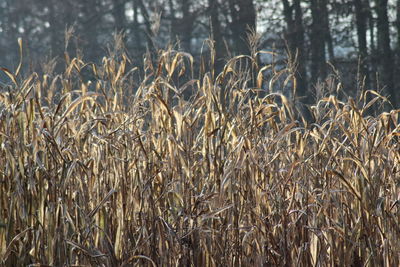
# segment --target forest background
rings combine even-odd
[[[126,51],[135,65],[143,65],[143,56],[147,51],[154,52],[172,43],[174,49],[184,51],[198,57],[204,47],[204,40],[211,37],[215,41],[216,59],[216,71],[220,70],[226,61],[234,55],[251,54],[248,38],[250,31],[257,32],[260,38],[256,48],[276,52],[281,57],[263,58],[262,61],[285,67],[288,60],[296,63],[297,96],[304,103],[313,103],[313,96],[318,98],[318,83],[329,82],[330,75],[339,75],[343,91],[352,97],[363,89],[370,89],[380,91],[388,97],[394,107],[399,105],[400,74],[400,0],[284,0],[280,1],[270,0],[201,0],[197,1],[187,0],[92,0],[88,1],[72,0],[59,1],[53,0],[37,0],[33,5],[30,1],[20,0],[6,0],[0,2],[0,45],[1,65],[14,70],[19,62],[19,54],[16,40],[21,37],[24,41],[28,54],[24,56],[25,66],[40,72],[52,59],[63,58],[66,51],[71,55],[82,54],[86,62],[100,62],[108,49],[106,44],[111,41],[115,32],[123,32]],[[60,61],[52,61],[55,73],[63,67]],[[3,86],[8,78],[2,77]]]

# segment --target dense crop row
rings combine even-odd
[[[262,75],[270,66],[262,68],[250,58],[239,57],[229,60],[221,74],[203,71],[197,79],[193,73],[193,60],[190,55],[173,51],[160,51],[158,59],[145,61],[143,70],[129,69],[130,62],[125,54],[103,58],[103,65],[86,64],[79,58],[67,59],[63,74],[33,74],[23,80],[3,68],[14,82],[0,93],[0,261],[7,266],[31,265],[36,266],[126,266],[136,265],[171,266],[228,266],[233,265],[256,266],[312,266],[346,266],[362,264],[369,266],[399,266],[400,236],[400,156],[398,110],[372,116],[368,115],[369,99],[376,104],[385,99],[373,91],[365,92],[358,99],[342,102],[334,96],[322,97],[312,109],[313,122],[302,120],[296,102],[280,94],[269,92],[262,94],[257,89],[274,82],[281,72],[273,72],[269,78]],[[284,86],[295,86],[295,81],[287,81]],[[208,64],[202,63],[201,70],[208,69]],[[88,72],[91,76],[91,82],[84,78]]]

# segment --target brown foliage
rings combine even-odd
[[[0,134],[0,261],[7,266],[62,266],[126,266],[137,265],[160,266],[186,265],[197,266],[269,266],[296,265],[349,266],[360,262],[372,266],[398,266],[400,249],[399,208],[400,160],[398,110],[376,116],[365,116],[370,103],[363,102],[369,93],[376,96],[371,102],[381,101],[382,97],[374,92],[365,92],[358,101],[341,102],[334,96],[323,98],[311,109],[316,123],[299,122],[295,106],[283,95],[272,93],[261,97],[256,90],[247,86],[255,70],[265,71],[254,60],[251,68],[240,69],[242,57],[231,59],[216,78],[207,71],[179,86],[176,80],[192,70],[194,62],[190,55],[171,51],[161,51],[157,62],[146,61],[141,84],[135,85],[130,78],[138,69],[127,70],[128,56],[104,58],[102,67],[84,63],[80,58],[66,59],[67,63],[64,73],[56,76],[34,74],[23,80],[8,72],[15,82],[11,89],[1,93]],[[80,75],[84,69],[89,69],[95,79],[86,83]],[[254,75],[259,88],[266,82],[261,75]],[[185,90],[192,92],[189,100]]]

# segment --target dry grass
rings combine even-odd
[[[315,124],[303,123],[291,101],[276,93],[261,96],[248,86],[276,82],[276,77],[264,78],[253,71],[265,71],[251,59],[245,64],[240,56],[229,61],[220,75],[203,71],[198,79],[193,78],[193,60],[189,54],[161,50],[157,63],[146,59],[140,85],[133,82],[137,69],[128,70],[129,61],[124,54],[103,59],[102,67],[84,63],[80,58],[66,59],[65,71],[58,76],[34,74],[23,80],[3,68],[15,83],[1,93],[0,136],[0,264],[7,266],[132,266],[136,265],[159,266],[351,266],[399,266],[400,236],[400,168],[398,110],[367,117],[366,92],[356,101],[341,102],[333,96],[322,98],[313,109]],[[85,82],[82,76],[83,71],[92,73],[93,82]],[[375,95],[374,101],[381,101],[381,96]],[[296,84],[285,81],[284,86]]]

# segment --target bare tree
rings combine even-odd
[[[394,87],[393,73],[394,69],[394,64],[393,55],[390,43],[391,42],[390,37],[389,25],[388,10],[388,0],[375,0],[376,7],[377,21],[377,33],[379,64],[379,71],[382,83],[386,87],[386,91],[390,96],[391,103],[396,106],[396,93]]]
[[[230,28],[231,31],[233,44],[236,54],[249,54],[250,52],[247,41],[247,33],[248,29],[256,30],[256,13],[254,5],[253,0],[229,0],[229,6],[231,19]]]
[[[197,16],[196,11],[193,10],[192,1],[188,0],[180,0],[175,4],[173,0],[169,0],[169,4],[171,16],[171,27],[172,41],[176,38],[180,41],[182,49],[187,52],[191,52],[191,43],[194,23]],[[176,13],[180,13],[179,17]]]
[[[306,98],[308,83],[307,83],[306,60],[306,55],[304,39],[305,37],[305,33],[303,23],[303,13],[300,0],[294,0],[291,2],[288,0],[283,0],[284,9],[283,10],[286,24],[285,37],[288,43],[289,52],[292,58],[297,60],[297,69],[296,76],[298,87],[297,85],[297,90],[298,96],[304,100],[309,99]]]
[[[369,7],[368,0],[354,0],[355,15],[356,21],[356,26],[358,42],[358,48],[360,64],[360,76],[361,74],[360,80],[365,80],[366,86],[369,86],[368,56],[367,41],[367,31],[368,9]]]
[[[125,15],[126,7],[126,0],[112,0],[112,14],[114,18],[115,23],[115,27],[117,31],[121,31],[122,30],[126,27],[127,23],[126,14]]]
[[[217,72],[221,71],[224,63],[223,60],[226,55],[226,53],[221,27],[219,16],[219,4],[217,0],[208,0],[208,7],[210,16],[211,32],[211,36],[215,43],[214,42],[215,48],[215,57],[216,61],[214,66]]]
[[[326,5],[326,0],[311,0],[310,4],[311,8],[312,21],[311,30],[310,40],[311,42],[310,46],[311,54],[311,79],[312,83],[318,82],[318,80],[325,79],[327,72],[326,63],[325,42],[325,38],[326,34],[324,31],[324,23],[320,23],[324,21],[324,17],[323,6]]]

